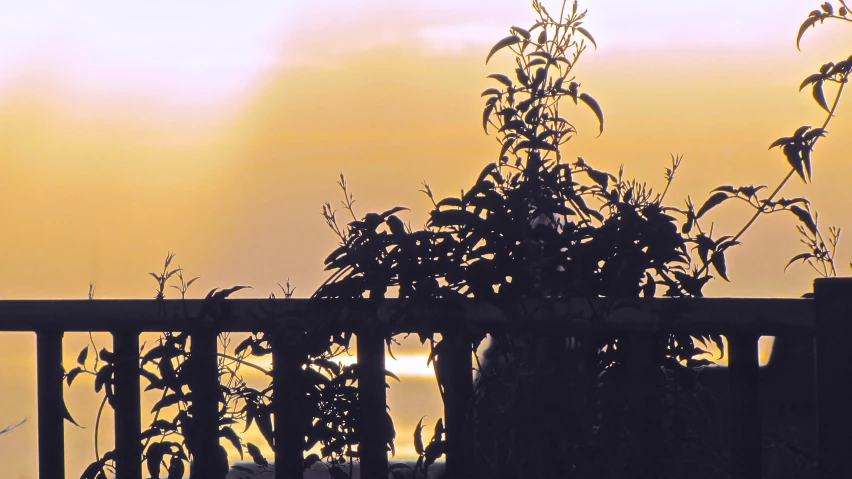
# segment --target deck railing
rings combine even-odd
[[[630,338],[632,378],[653,377],[653,335],[662,333],[721,334],[728,338],[731,397],[731,456],[732,478],[761,478],[761,428],[757,386],[759,373],[757,342],[761,335],[796,335],[815,337],[820,478],[852,477],[852,371],[845,365],[852,322],[852,278],[817,279],[813,299],[625,299],[605,317],[589,320],[604,300],[581,299],[525,304],[524,321],[508,320],[512,314],[494,305],[472,301],[452,304],[439,301],[413,304],[407,300],[357,301],[282,299],[230,299],[219,303],[211,315],[202,311],[202,300],[0,300],[0,331],[35,331],[37,339],[38,441],[39,479],[64,479],[64,426],[60,400],[63,394],[62,339],[65,332],[105,331],[112,333],[116,359],[114,400],[117,479],[141,479],[139,336],[142,332],[186,331],[191,334],[191,352],[195,359],[195,414],[204,430],[199,432],[197,458],[216,457],[219,448],[218,417],[217,335],[221,332],[265,331],[272,334],[273,385],[287,385],[303,361],[277,339],[283,331],[312,331],[321,323],[326,330],[351,331],[356,335],[359,370],[359,405],[366,424],[381,424],[386,404],[384,339],[388,333],[440,332],[451,347],[443,352],[451,386],[444,398],[448,474],[461,475],[471,472],[472,441],[464,430],[465,415],[472,392],[470,344],[465,341],[468,333],[493,331],[566,333],[593,332]],[[274,418],[275,479],[302,477],[304,439],[293,425],[300,421],[299,398],[283,389]],[[379,428],[365,430],[359,448],[363,478],[384,478],[388,463],[385,440]],[[636,398],[644,426],[640,443],[648,446],[646,461],[657,461],[654,452],[661,438],[652,394]],[[218,479],[210,461],[198,460],[195,465],[196,477]]]

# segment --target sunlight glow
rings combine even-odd
[[[201,276],[187,297],[202,297],[212,288],[243,284],[255,287],[236,296],[265,296],[289,277],[304,298],[328,277],[321,260],[338,245],[317,213],[324,201],[339,202],[338,175],[344,173],[358,199],[357,212],[382,211],[398,205],[412,208],[401,216],[416,229],[424,224],[431,204],[418,190],[426,179],[438,197],[459,194],[497,154],[495,139],[482,133],[482,90],[493,85],[485,76],[512,66],[499,54],[485,66],[486,51],[514,25],[527,26],[533,21],[529,0],[407,0],[295,1],[167,0],[33,0],[6,3],[0,24],[0,298],[85,298],[89,281],[95,282],[98,298],[151,298],[155,288],[149,276],[169,250],[190,276]],[[565,149],[567,159],[582,155],[600,169],[615,170],[624,163],[628,174],[659,187],[670,153],[685,154],[684,168],[668,195],[675,203],[700,197],[721,184],[776,181],[790,169],[780,152],[766,150],[772,140],[825,117],[807,92],[796,92],[801,80],[825,62],[846,58],[852,38],[837,36],[831,24],[809,33],[800,53],[794,46],[799,23],[823,0],[684,1],[579,0],[599,49],[585,54],[577,79],[601,103],[607,119],[606,132],[597,139],[593,115],[579,108],[569,112],[580,133]],[[757,223],[727,257],[731,282],[713,281],[704,292],[709,296],[797,297],[812,290],[812,275],[795,265],[782,275],[784,264],[799,251],[792,222],[775,220]],[[413,455],[412,429],[425,413],[430,427],[442,413],[440,395],[422,349],[404,346],[385,362],[404,384],[391,380],[388,395],[402,455]],[[841,114],[832,122],[830,139],[820,144],[815,186],[790,183],[784,197],[808,196],[828,226],[852,217],[852,203],[842,198],[852,174],[850,116]],[[0,334],[5,383],[11,391],[1,403],[0,426],[35,416],[35,343],[33,333]],[[69,478],[90,460],[97,396],[82,382],[66,389],[69,408],[86,430],[66,427]],[[36,419],[0,438],[5,477],[36,478]],[[730,206],[716,224],[717,231],[735,232],[744,213]],[[64,362],[69,366],[89,338],[68,334]],[[771,340],[761,338],[760,362],[766,365]],[[261,445],[264,440],[254,428],[243,438]],[[110,344],[109,334],[96,333],[98,344]],[[267,381],[261,373],[247,367],[246,374]],[[111,432],[110,416],[101,430]],[[257,361],[269,368],[270,356]]]
[[[385,357],[386,368],[404,381],[407,379],[416,379],[429,378],[434,379],[435,375],[434,370],[434,364],[426,365],[428,355],[418,354],[406,354],[397,352],[395,355],[396,359],[387,354]],[[332,360],[340,363],[344,366],[349,366],[357,363],[357,357],[353,348],[351,356],[344,353]],[[251,358],[252,363],[268,369],[272,368],[272,359],[268,355],[267,357]],[[245,371],[250,374],[255,374],[254,369]],[[395,382],[392,378],[390,382]]]
[[[329,10],[326,4],[267,0],[252,2],[250,8],[234,2],[190,0],[176,3],[157,0],[150,2],[111,2],[107,0],[90,0],[73,4],[49,0],[19,2],[0,17],[0,85],[35,74],[59,79],[79,92],[102,95],[105,91],[157,93],[179,103],[190,101],[219,101],[243,91],[279,63],[410,41],[440,53],[485,48],[506,32],[508,26],[531,16],[527,3],[510,0],[473,0],[462,5],[450,0],[416,1],[402,5],[375,0],[342,3]],[[790,44],[790,32],[798,18],[790,13],[806,14],[799,0],[760,0],[745,3],[728,0],[709,3],[660,0],[639,3],[626,0],[606,1],[606,10],[598,1],[590,0],[580,6],[591,10],[587,22],[603,51],[638,51],[750,45],[778,46]],[[545,2],[556,16],[559,2]]]

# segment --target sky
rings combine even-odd
[[[498,55],[485,66],[486,51],[513,26],[533,23],[529,2],[518,0],[360,0],[323,2],[255,1],[249,5],[223,1],[33,1],[6,4],[0,27],[0,298],[84,298],[91,281],[99,298],[153,297],[155,284],[146,272],[158,270],[168,250],[190,276],[200,275],[189,296],[203,296],[210,288],[244,284],[255,288],[241,296],[266,296],[289,278],[300,296],[307,296],[326,278],[321,262],[337,243],[319,215],[323,201],[339,202],[338,174],[345,174],[361,214],[400,205],[412,208],[406,217],[415,227],[425,223],[429,202],[418,190],[426,180],[439,197],[466,187],[497,154],[495,139],[481,131],[482,89],[492,86],[486,75],[510,69],[510,57]],[[819,125],[825,117],[806,92],[796,92],[801,80],[825,62],[848,57],[849,28],[830,23],[807,33],[798,52],[794,37],[803,18],[821,2],[799,0],[687,2],[668,0],[586,0],[587,26],[597,40],[598,50],[588,50],[575,70],[584,89],[601,102],[607,130],[597,138],[594,116],[582,108],[570,113],[581,133],[562,150],[610,171],[625,163],[627,174],[660,186],[671,153],[684,155],[684,163],[667,198],[702,200],[717,185],[777,184],[789,170],[781,153],[767,145],[803,125]],[[810,290],[814,274],[798,266],[782,272],[787,260],[800,251],[792,219],[775,216],[760,220],[728,256],[730,283],[715,280],[704,291],[711,296],[796,297]],[[0,404],[0,425],[31,417],[25,426],[0,438],[0,462],[25,456],[34,460],[11,466],[14,479],[35,477],[34,340],[32,334],[0,334],[3,377],[11,392]],[[852,204],[842,198],[852,166],[842,160],[852,144],[843,104],[815,154],[814,184],[790,183],[782,196],[809,196],[824,223],[845,226],[852,217]],[[390,393],[401,442],[423,413],[435,420],[439,411],[436,388],[417,366],[401,366],[409,383]],[[93,407],[85,386],[69,391],[69,405],[89,428],[69,432],[69,475],[91,459]],[[747,212],[725,204],[714,218],[716,230],[735,233]],[[69,365],[87,338],[70,334],[65,344]],[[839,274],[847,274],[848,251],[841,241]]]

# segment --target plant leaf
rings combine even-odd
[[[824,75],[820,73],[816,73],[808,76],[801,84],[799,90],[800,92],[806,86],[816,82],[823,79]]]
[[[794,133],[794,137],[799,139],[803,138],[806,132],[810,129],[810,125],[804,125],[806,126],[799,127]]]
[[[239,286],[234,286],[230,288],[223,289],[214,294],[212,298],[222,299],[226,298],[232,294],[240,290],[245,289],[254,289],[250,286],[242,285],[237,285]]]
[[[87,346],[82,349],[78,355],[77,360],[76,360],[79,365],[83,366],[87,358],[88,352],[88,346]]]
[[[521,42],[521,37],[517,35],[511,35],[501,40],[494,45],[488,55],[486,59],[486,65],[491,57],[498,51],[508,46],[516,44]]]
[[[152,443],[149,447],[146,453],[146,463],[148,472],[152,479],[159,479],[160,475],[160,465],[164,454],[162,446],[160,443]]]
[[[185,467],[181,458],[176,455],[172,455],[170,459],[168,471],[168,479],[182,479],[185,471]]]
[[[268,462],[261,452],[257,446],[249,442],[246,447],[247,450],[251,456],[254,463],[264,468],[269,466]]]
[[[788,144],[793,141],[793,137],[783,137],[776,140],[770,145],[768,149],[770,149]]]
[[[800,49],[800,42],[806,30],[812,26],[814,26],[816,22],[820,20],[820,17],[813,16],[806,19],[802,24],[797,35],[796,42],[796,46],[799,51]]]
[[[808,229],[812,234],[816,234],[816,226],[812,217],[810,213],[806,210],[798,206],[794,205],[790,207],[790,211],[796,215],[799,219]]]
[[[487,105],[483,112],[482,125],[484,130],[487,135],[488,132],[488,121],[492,112],[495,108],[495,103],[490,103],[492,104]]]
[[[643,297],[649,298],[654,297],[656,289],[656,282],[652,276],[649,272],[645,272],[645,283],[642,287]]]
[[[422,430],[426,427],[422,423],[425,416],[422,416],[415,429],[414,436],[414,442],[415,450],[417,454],[422,456],[424,451],[423,441],[422,436]]]
[[[597,50],[597,46],[595,41],[593,37],[585,28],[581,27],[576,27],[577,31],[578,31],[584,36],[589,39],[589,40],[593,45]]]
[[[184,398],[182,394],[173,393],[165,396],[154,405],[151,411],[152,413],[161,409],[167,407],[177,404]]]
[[[508,87],[511,87],[513,84],[511,80],[507,75],[501,74],[492,74],[487,76],[489,77],[487,78],[492,78],[498,81]]]
[[[530,79],[528,75],[526,73],[523,68],[518,67],[515,71],[516,71],[516,75],[518,79],[518,80],[522,85],[527,86],[530,84]]]
[[[68,386],[70,387],[73,381],[76,377],[78,374],[82,372],[82,369],[78,367],[73,367],[66,375],[66,381]]]
[[[224,437],[228,439],[239,453],[242,460],[244,456],[243,453],[243,449],[239,437],[234,430],[227,426],[221,429],[219,433],[220,437]]]
[[[804,183],[807,183],[805,173],[800,155],[800,151],[795,144],[791,143],[783,146],[782,150],[790,165],[793,167]]]
[[[581,93],[578,98],[585,103],[588,107],[592,109],[597,118],[599,122],[599,136],[603,133],[604,129],[604,120],[603,113],[599,104],[594,98],[589,95],[585,93]]]
[[[825,96],[823,89],[823,85],[824,81],[820,80],[813,83],[813,89],[812,94],[814,99],[822,108],[828,112],[830,112]]]
[[[73,418],[67,408],[67,406],[62,398],[56,398],[56,400],[61,402],[62,412],[63,418],[79,428],[83,429],[84,427],[77,423]]]
[[[398,206],[384,212],[380,215],[382,218],[386,219],[390,216],[402,211],[410,211],[410,208]]]
[[[784,270],[786,272],[790,265],[799,260],[805,261],[814,256],[810,253],[801,253],[791,258],[785,267]]]
[[[727,276],[726,269],[726,265],[724,256],[724,252],[718,251],[713,254],[711,261],[714,268],[724,280],[730,282]]]
[[[711,209],[731,197],[727,193],[719,192],[712,195],[702,206],[699,210],[696,215],[696,219],[701,217]]]
[[[528,30],[525,29],[520,27],[513,26],[511,29],[514,33],[519,35],[523,37],[524,39],[529,40],[531,39],[531,36]]]
[[[810,149],[807,148],[802,151],[802,159],[807,175],[808,181],[812,181],[812,170],[810,154]]]
[[[822,128],[814,128],[807,132],[804,136],[804,140],[807,142],[813,142],[816,138],[825,136],[827,132]]]

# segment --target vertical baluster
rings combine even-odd
[[[468,416],[470,409],[473,390],[472,362],[471,342],[461,333],[448,333],[443,335],[441,356],[439,360],[442,371],[446,372],[446,387],[444,397],[444,414],[446,421],[445,427],[447,444],[446,457],[447,474],[454,477],[469,476],[472,472],[473,438],[473,418]]]
[[[670,476],[666,471],[663,455],[662,407],[663,389],[663,376],[660,368],[659,359],[661,348],[659,334],[642,332],[618,341],[627,347],[628,362],[626,366],[630,416],[628,420],[635,450],[630,459],[629,477],[643,478],[647,477],[662,478]]]
[[[361,441],[359,448],[361,464],[361,477],[370,479],[386,477],[388,464],[385,430],[387,425],[386,420],[385,347],[383,335],[364,329],[357,336],[358,385],[359,395]]]
[[[820,278],[815,281],[814,288],[816,315],[816,370],[819,452],[819,478],[828,479],[852,477],[852,416],[852,374],[846,365],[848,361],[848,344],[852,328],[852,278]]]
[[[219,399],[222,395],[218,374],[218,335],[212,328],[199,328],[191,333],[191,357],[193,373],[192,382],[193,402],[191,451],[193,455],[193,479],[224,479],[228,471],[227,459],[222,457],[223,450],[219,445]]]
[[[37,396],[38,418],[39,479],[64,479],[64,442],[63,393],[62,340],[64,332],[59,331],[37,331],[36,335],[37,349]]]
[[[731,471],[733,479],[761,479],[761,427],[758,382],[759,361],[758,352],[758,336],[754,334],[739,333],[727,335],[729,354],[729,364],[731,399]]]
[[[288,341],[288,337],[296,339],[284,332],[276,332],[273,336],[272,346],[273,352],[273,389],[274,419],[275,479],[302,479],[304,458],[303,453],[305,439],[303,422],[312,420],[304,412],[304,392],[301,375],[303,358],[299,346],[293,341]]]
[[[142,479],[141,460],[142,449],[140,440],[141,430],[141,419],[139,357],[139,332],[114,332],[113,337],[113,345],[116,361],[114,391],[115,433],[116,457],[116,479]]]

